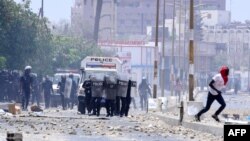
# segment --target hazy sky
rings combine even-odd
[[[70,20],[71,8],[73,5],[75,0],[44,0],[44,15],[49,18],[50,21],[54,23],[54,22],[58,22],[62,19]],[[250,0],[231,0],[227,0],[227,10],[230,10],[230,1],[233,3],[231,3],[232,17],[232,21],[240,21],[244,22],[246,19],[250,19],[250,10],[249,6],[250,4]],[[41,5],[41,0],[31,0],[31,7],[35,13],[38,13],[39,9]],[[14,0],[17,2],[23,1],[21,0]]]
[[[71,8],[73,5],[75,0],[44,0],[44,16],[48,17],[51,22],[53,23],[58,22],[61,20],[65,20],[65,19],[70,21],[71,9]],[[41,6],[41,0],[31,0],[31,6],[30,6],[34,13],[39,13],[39,9]],[[21,0],[15,0],[13,1],[19,2],[23,1]]]

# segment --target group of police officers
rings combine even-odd
[[[84,82],[82,86],[84,90],[85,95],[83,96],[79,95],[78,98],[79,101],[78,110],[80,113],[85,114],[87,109],[88,114],[90,115],[94,115],[99,116],[101,107],[105,107],[107,112],[106,116],[111,117],[115,115],[118,116],[122,117],[124,116],[128,116],[131,101],[134,100],[134,94],[133,94],[136,90],[136,81],[132,81],[130,77],[128,80],[127,80],[121,77],[117,77],[105,75],[103,80],[98,79],[94,76],[89,76]],[[146,78],[143,78],[142,81],[139,86],[139,94],[141,98],[141,108],[146,107],[147,99],[150,94],[151,90],[146,80]]]
[[[20,76],[18,71],[14,70],[16,71],[5,70],[1,70],[0,73],[0,101],[3,102],[15,100],[16,102],[19,99],[18,94],[18,89],[17,89],[19,85],[19,80]]]
[[[37,106],[40,106],[40,104],[42,97],[41,93],[43,92],[44,94],[45,108],[49,108],[50,102],[51,93],[53,93],[52,84],[52,82],[47,75],[44,79],[41,78],[37,76],[37,74],[31,72],[32,67],[30,66],[26,66],[23,73],[20,71],[15,70],[13,71],[2,70],[0,73],[0,90],[1,88],[0,95],[0,102],[14,102],[21,103],[22,105],[22,110],[27,110],[29,103],[34,104],[36,103]]]
[[[0,95],[0,101],[3,102],[9,102],[13,101],[18,102],[22,102],[23,108],[24,109],[26,109],[29,101],[30,102],[31,101],[33,105],[36,101],[38,106],[40,103],[40,95],[39,91],[40,87],[40,82],[36,74],[30,72],[31,68],[30,65],[28,68],[26,65],[23,75],[21,75],[21,72],[16,70],[10,71],[6,70],[2,70],[0,73],[0,90],[1,88]],[[32,81],[32,89],[30,88],[31,84]]]
[[[84,82],[82,86],[84,89],[85,96],[78,96],[79,103],[78,110],[80,113],[85,114],[86,109],[89,115],[94,115],[99,116],[101,107],[106,107],[107,117],[116,115],[123,116],[128,116],[129,106],[131,102],[131,88],[136,87],[136,82],[131,80],[132,79],[126,80],[117,79],[111,76],[106,75],[103,80],[98,80],[95,76],[91,76],[86,80]]]
[[[136,81],[132,81],[131,78],[127,79],[120,77],[109,76],[107,75],[102,79],[97,79],[94,75],[90,76],[83,82],[82,87],[84,90],[85,95],[78,95],[78,111],[82,114],[86,114],[86,110],[89,115],[94,115],[99,116],[100,114],[101,107],[105,107],[107,112],[107,117],[116,115],[117,116],[128,116],[129,109],[131,101],[134,100],[134,94],[130,95],[136,91]],[[42,82],[39,81],[37,75],[31,72],[31,66],[26,66],[22,75],[18,75],[21,73],[16,72],[12,72],[11,75],[4,71],[0,72],[0,83],[2,83],[1,87],[0,100],[3,101],[9,101],[13,100],[22,103],[22,109],[27,110],[31,98],[32,105],[36,101],[38,106],[40,106],[40,95],[43,90],[45,104],[45,108],[49,108],[51,103],[51,96],[54,92],[52,86],[52,82],[47,75]],[[72,80],[71,91],[69,96],[65,95],[66,80],[66,76],[62,76],[61,80],[58,85],[61,99],[62,106],[64,110],[68,107],[72,108],[76,104],[75,99],[77,99],[77,94],[78,84],[73,79],[73,74],[68,77]],[[141,106],[142,110],[146,107],[147,100],[151,90],[145,78],[143,78],[140,84],[138,89],[139,93]],[[7,83],[9,86],[5,86]]]

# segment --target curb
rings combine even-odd
[[[189,128],[190,129],[199,131],[212,134],[216,136],[223,136],[224,134],[223,127],[218,126],[214,126],[206,124],[196,122],[192,122],[186,121],[184,120],[181,125],[179,123],[179,119],[174,117],[170,117],[161,115],[160,114],[152,113],[153,116],[157,116],[159,119],[163,121],[169,125],[175,126],[182,126],[186,128]]]

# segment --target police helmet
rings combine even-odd
[[[33,68],[31,66],[27,66],[26,65],[25,70],[31,70]]]

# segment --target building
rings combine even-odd
[[[123,39],[136,39],[134,38],[144,39],[145,35],[147,35],[147,26],[155,26],[156,18],[156,1],[152,0],[103,0],[102,14],[101,18],[100,31],[100,39],[112,39],[116,38]],[[71,13],[71,22],[73,31],[77,34],[83,33],[90,34],[89,37],[93,32],[93,28],[95,16],[96,0],[75,0],[75,4],[72,8]],[[199,6],[200,9],[207,10],[225,10],[226,0],[195,0],[195,5]],[[166,0],[166,11],[165,15],[166,19],[170,19],[174,17],[173,10],[173,4],[174,0]],[[189,6],[189,0],[175,0],[176,4],[176,10],[181,8],[185,12],[187,13]],[[163,1],[160,1],[160,12],[159,23],[162,23],[163,19]]]
[[[204,41],[216,43],[217,45],[217,50],[220,50],[227,53],[228,59],[228,65],[229,65],[236,69],[240,69],[241,66],[249,66],[249,61],[248,57],[250,53],[250,45],[249,47],[250,41],[250,30],[248,25],[239,25],[237,26],[229,26],[225,27],[217,26],[205,29],[204,30]],[[244,57],[241,56],[246,56]]]
[[[126,36],[137,35],[144,35],[151,34],[147,32],[147,27],[149,26],[153,27],[155,26],[156,18],[156,1],[148,0],[119,0],[117,4],[117,35],[122,37],[129,38]],[[195,6],[200,8],[200,10],[226,10],[226,0],[195,0]],[[176,4],[176,11],[181,8],[183,11],[182,10],[183,15],[188,13],[189,5],[189,0],[175,0]],[[166,9],[165,18],[168,19],[172,19],[174,15],[173,12],[173,4],[174,0],[166,0]],[[163,18],[163,1],[160,1],[160,12],[159,23],[162,24]]]
[[[203,24],[203,26],[207,27],[210,26],[226,26],[230,24],[231,20],[231,15],[229,11],[219,10],[201,10],[201,16]]]
[[[146,76],[149,82],[152,84],[153,80],[153,75],[154,51],[155,50],[154,43],[148,43],[141,41],[102,41],[104,42],[99,42],[99,46],[103,49],[109,50],[114,52],[119,56],[116,56],[122,60],[124,60],[125,59],[129,61],[131,69],[129,73],[132,75],[136,76],[136,78],[137,82],[141,82],[143,76]],[[123,73],[125,73],[124,70]]]
[[[88,38],[92,38],[94,30],[94,25],[96,9],[96,0],[75,0],[75,4],[74,5],[71,9],[71,25],[73,33],[77,35],[83,35]],[[99,38],[102,39],[112,39],[114,36],[116,30],[115,27],[116,21],[116,17],[115,12],[116,14],[116,8],[114,0],[103,0],[102,12],[100,22]]]

